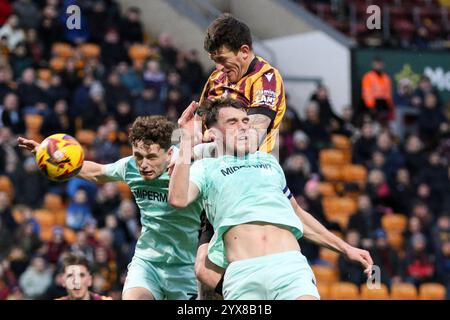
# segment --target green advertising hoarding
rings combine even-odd
[[[371,69],[371,62],[374,57],[381,57],[385,63],[385,71],[390,75],[393,85],[393,93],[395,92],[398,81],[403,78],[407,78],[411,80],[414,86],[416,86],[421,75],[424,74],[430,78],[434,86],[437,88],[444,103],[450,100],[450,52],[442,51],[423,51],[384,49],[355,49],[352,53],[352,71],[353,103],[359,103],[361,91],[361,81],[364,74]]]

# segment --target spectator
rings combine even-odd
[[[397,89],[394,95],[394,104],[398,107],[410,107],[412,106],[412,102],[414,91],[413,85],[410,79],[406,78],[404,78],[397,82]]]
[[[419,107],[424,105],[426,97],[427,94],[431,94],[435,96],[437,101],[436,100],[436,105],[439,106],[441,105],[440,100],[441,102],[440,96],[438,91],[432,84],[431,80],[428,76],[424,75],[422,75],[419,81],[418,86],[414,93],[413,101],[412,102],[414,107]]]
[[[119,157],[119,149],[116,143],[110,137],[116,134],[117,128],[117,124],[114,119],[110,125],[102,125],[98,128],[97,135],[92,145],[95,151],[94,153],[96,161],[100,163],[111,163],[117,161]],[[110,129],[113,124],[116,130]]]
[[[349,222],[347,226],[348,230],[357,230],[360,234],[361,239],[373,238],[375,230],[381,229],[381,218],[379,214],[372,208],[372,204],[370,199],[368,195],[363,194],[358,197],[358,211],[350,217]]]
[[[146,87],[142,92],[140,97],[136,100],[135,105],[135,116],[156,115],[165,115],[165,110],[159,98],[155,89],[150,87]]]
[[[33,64],[36,65],[40,63],[43,59],[43,51],[44,49],[42,43],[38,37],[37,30],[34,28],[30,29],[28,29],[26,33],[26,49],[33,61]]]
[[[127,101],[119,101],[116,106],[116,109],[114,113],[114,117],[117,123],[118,127],[119,130],[123,132],[128,132],[128,128],[133,122],[135,118],[134,115],[134,111],[131,106]]]
[[[391,195],[391,191],[387,182],[386,183],[386,178],[384,174],[381,170],[375,169],[370,171],[368,175],[368,183],[366,186],[366,192],[369,196],[372,201],[373,205],[376,207],[377,211],[382,211],[386,210],[386,208],[391,206],[392,200]]]
[[[319,109],[319,117],[324,125],[334,131],[338,130],[340,125],[340,120],[333,110],[329,98],[328,88],[323,85],[319,85],[318,87],[309,100],[317,102]]]
[[[162,58],[164,62],[167,66],[175,66],[177,59],[178,53],[177,49],[173,46],[172,39],[169,34],[165,33],[163,33],[159,36],[158,41],[158,45]]]
[[[43,124],[41,128],[41,134],[46,137],[57,132],[62,132],[70,135],[75,137],[75,122],[73,118],[67,113],[69,112],[67,102],[66,100],[57,100],[55,104],[53,111],[47,114],[44,119]]]
[[[69,244],[67,242],[64,237],[63,230],[62,226],[55,226],[53,229],[52,237],[49,242],[44,245],[44,249],[46,260],[51,264],[56,265],[61,255],[65,251],[69,248]]]
[[[102,228],[105,223],[106,216],[115,212],[119,208],[120,204],[120,196],[118,188],[115,183],[105,183],[99,191],[96,201],[97,205],[95,209],[95,216],[98,223]]]
[[[358,286],[364,282],[365,278],[363,271],[359,265],[348,261],[342,256],[339,256],[338,262],[339,270],[339,277],[341,281],[350,282],[354,283]],[[349,230],[346,235],[345,241],[352,246],[361,247],[360,238],[358,231],[354,230]]]
[[[51,285],[52,277],[51,271],[47,268],[46,262],[44,258],[40,256],[37,256],[32,259],[31,264],[24,273],[20,276],[19,281],[20,286],[24,293],[27,299],[36,299],[40,297],[47,289]]]
[[[85,189],[80,189],[76,191],[76,192],[68,207],[67,212],[66,224],[70,228],[76,230],[80,230],[84,227],[88,220],[92,219],[92,213],[88,201],[87,195]]]
[[[375,57],[372,62],[372,70],[368,71],[363,77],[362,82],[362,96],[365,110],[362,112],[368,113],[375,119],[381,123],[386,124],[388,120],[392,120],[394,116],[394,107],[392,95],[391,79],[389,75],[384,72],[384,62],[380,57]]]
[[[434,259],[432,255],[428,254],[425,250],[426,246],[426,239],[424,235],[420,234],[415,234],[411,239],[411,249],[407,251],[405,260],[406,268],[406,273],[407,277],[405,280],[418,286],[426,282],[430,282],[433,280],[435,271]]]
[[[435,213],[435,214],[439,213],[441,209],[441,205],[439,200],[439,194],[433,193],[432,194],[430,186],[426,183],[422,182],[417,186],[416,193],[416,199],[424,203],[430,208],[431,212]]]
[[[8,18],[11,14],[13,10],[12,7],[12,6],[9,1],[10,0],[0,0],[0,25],[4,25]]]
[[[140,228],[138,222],[136,218],[136,212],[137,208],[134,202],[130,200],[122,200],[118,208],[115,213],[118,218],[118,226],[123,230],[126,237],[128,243],[134,243],[138,238],[140,232]],[[134,254],[134,246],[132,250]]]
[[[204,83],[205,77],[203,68],[199,60],[199,55],[197,50],[193,49],[188,51],[187,52],[185,57],[187,65],[186,66],[186,74],[183,75],[183,79],[190,85],[190,91],[195,93],[196,92],[201,92]]]
[[[25,43],[21,42],[22,43],[18,43],[12,52],[10,58],[10,62],[11,68],[13,72],[13,77],[16,81],[22,75],[25,70],[32,68],[33,64],[33,61],[29,55]],[[20,91],[18,95],[23,95]]]
[[[107,71],[110,71],[114,67],[120,62],[128,60],[128,56],[126,51],[120,39],[120,35],[118,31],[114,28],[110,28],[106,33],[103,41],[101,45],[101,58],[102,62],[105,66]]]
[[[10,261],[10,266],[11,270],[13,273],[15,278],[18,279],[23,273],[27,268],[30,262],[25,252],[20,246],[16,245],[14,245],[11,249],[8,258],[9,263]]]
[[[135,7],[131,7],[126,10],[125,16],[121,23],[120,29],[121,37],[124,42],[126,46],[136,43],[142,43],[144,38],[143,30],[142,25],[140,21],[140,15],[141,13],[139,8]]]
[[[7,193],[5,192],[0,192],[0,221],[1,219],[3,225],[8,231],[12,233],[15,232],[16,228],[17,228],[17,224],[13,217],[12,213],[12,209],[10,204],[11,200]]]
[[[71,246],[71,251],[75,253],[80,255],[84,255],[90,263],[93,263],[94,259],[94,248],[93,246],[89,244],[87,235],[85,231],[79,231],[78,233],[77,231],[75,243]]]
[[[70,94],[68,90],[62,82],[61,76],[58,74],[53,74],[50,81],[50,86],[46,92],[50,106],[54,108],[57,101],[64,100],[67,104]]]
[[[381,152],[384,156],[386,161],[385,167],[385,171],[388,175],[387,176],[390,183],[394,182],[391,179],[395,176],[395,172],[404,165],[404,160],[403,156],[398,149],[396,145],[393,143],[391,134],[387,131],[379,133],[377,140],[377,150]]]
[[[92,130],[96,130],[102,123],[102,119],[106,117],[108,113],[108,109],[104,97],[104,90],[102,85],[98,82],[94,82],[89,89],[89,100],[86,106],[82,109],[81,117],[83,128]]]
[[[37,28],[39,24],[41,14],[37,5],[30,0],[18,0],[13,3],[14,12],[18,15],[21,27],[27,30],[31,28]]]
[[[441,246],[445,243],[450,241],[450,216],[448,215],[442,215],[437,219],[437,223],[433,226],[432,232],[433,248],[435,252],[439,252],[441,250]]]
[[[392,188],[392,198],[393,200],[392,204],[392,208],[396,213],[400,213],[405,214],[411,211],[411,207],[410,202],[414,197],[414,191],[411,180],[409,172],[406,168],[400,168],[396,173],[396,179],[394,184]]]
[[[415,201],[412,206],[411,216],[419,218],[422,228],[422,233],[428,238],[431,232],[432,224],[434,219],[432,214],[429,208],[425,203],[418,200],[415,200]]]
[[[308,137],[303,131],[299,130],[294,132],[293,138],[294,146],[294,151],[296,154],[300,154],[304,156],[308,161],[311,166],[311,172],[319,172],[318,167],[317,160],[318,158],[317,153],[310,145],[310,141]]]
[[[15,241],[14,243],[24,250],[24,251],[27,256],[31,256],[36,253],[39,248],[41,248],[42,243],[38,234],[35,232],[32,221],[25,221],[19,226],[15,236]]]
[[[14,288],[15,287],[17,286],[17,282],[16,278],[14,274],[10,268],[10,264],[8,260],[6,259],[2,259],[0,256],[0,301],[8,299]]]
[[[50,59],[51,53],[52,44],[61,40],[63,36],[63,28],[62,26],[66,24],[60,24],[58,20],[58,12],[56,7],[50,5],[46,5],[42,11],[42,16],[40,24],[38,28],[39,37],[42,41],[44,48],[44,56],[47,60]]]
[[[443,128],[443,127],[448,121],[442,112],[437,105],[437,99],[435,95],[431,93],[425,94],[423,107],[420,110],[418,118],[419,135],[422,140],[427,145],[432,146],[436,146],[437,142],[437,138],[439,133]]]
[[[5,226],[3,219],[0,219],[0,261],[5,257],[7,257],[11,248],[12,244],[12,234],[9,229]]]
[[[124,101],[122,102],[127,102],[131,101],[131,97],[128,88],[122,84],[118,73],[114,71],[109,74],[107,82],[105,86],[105,98],[106,104],[108,109],[111,113],[115,111],[118,103]]]
[[[319,116],[319,105],[315,102],[310,102],[306,110],[306,119],[302,123],[302,129],[308,136],[314,148],[319,149],[327,147],[330,143],[330,136],[328,132],[327,132],[323,123]]]
[[[13,52],[17,45],[25,40],[25,34],[23,30],[19,26],[19,19],[17,15],[13,14],[14,15],[10,15],[7,21],[0,29],[0,38],[6,37],[7,41],[8,50]]]
[[[53,275],[53,279],[51,285],[47,288],[46,292],[38,299],[45,300],[54,300],[66,294],[66,290],[64,287],[64,273],[60,270],[56,270]]]
[[[23,204],[35,209],[41,207],[43,199],[43,191],[47,190],[48,184],[46,180],[42,179],[42,175],[39,171],[34,157],[29,157],[24,160],[22,165],[18,167],[15,173],[13,182],[16,196],[16,202],[22,204]],[[23,192],[23,190],[27,190],[27,192]]]
[[[361,132],[361,136],[356,141],[353,145],[353,149],[352,151],[353,157],[353,161],[359,164],[368,165],[374,151],[376,147],[376,141],[373,124],[370,122],[366,122],[362,125]]]
[[[401,266],[399,257],[397,253],[389,244],[387,240],[387,235],[383,229],[377,229],[374,234],[375,240],[375,245],[372,251],[371,250],[371,255],[375,265],[379,266],[381,271],[381,282],[389,286],[395,283],[400,283],[402,279],[401,278]]]
[[[423,145],[421,141],[417,135],[411,135],[406,139],[405,149],[403,153],[405,156],[405,164],[412,177],[417,177],[422,168],[426,165],[426,159],[423,153]],[[414,182],[416,181],[411,181]]]
[[[5,127],[9,128],[16,134],[24,132],[24,122],[19,107],[19,101],[17,95],[14,93],[8,93],[4,98],[3,103],[0,107],[0,128]]]
[[[1,66],[0,67],[0,101],[4,102],[3,101],[6,94],[13,92],[11,85],[11,80],[12,75],[9,69],[5,67]]]
[[[450,241],[445,241],[440,245],[436,259],[436,274],[438,281],[446,287],[447,291],[447,296],[450,288]]]
[[[143,73],[143,78],[145,86],[153,88],[156,90],[158,96],[161,94],[161,90],[165,83],[166,79],[166,78],[163,72],[161,72],[159,63],[157,61],[151,60],[147,62],[147,64],[145,69]]]
[[[21,103],[22,107],[31,107],[40,102],[44,101],[43,91],[37,86],[35,72],[33,68],[28,68],[23,71],[22,76],[20,82],[18,86],[18,94],[21,99]]]
[[[117,71],[120,75],[120,79],[124,86],[126,86],[133,97],[140,95],[144,88],[144,84],[143,80],[140,75],[134,68],[129,66],[126,61],[121,61],[117,67]]]
[[[105,227],[112,233],[113,237],[113,246],[117,252],[123,252],[122,250],[126,242],[126,237],[123,229],[118,226],[118,221],[117,217],[113,214],[110,214],[106,216],[105,223]]]
[[[300,195],[302,190],[303,190],[310,173],[310,165],[307,159],[301,155],[297,154],[289,157],[286,161],[283,166],[286,176],[287,183],[291,191],[295,195]]]
[[[418,176],[418,181],[423,182],[429,185],[431,189],[431,193],[439,199],[439,203],[443,203],[448,195],[448,188],[446,193],[445,188],[447,180],[447,172],[446,168],[441,163],[440,155],[436,152],[431,152],[428,157],[428,161],[422,168]],[[440,208],[438,206],[437,210],[436,214],[439,213]]]

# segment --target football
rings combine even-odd
[[[45,176],[54,181],[65,181],[73,177],[81,170],[84,159],[84,152],[82,147],[75,138],[66,134],[58,133],[60,134],[54,134],[48,137],[40,144],[36,153],[36,162],[40,170]]]

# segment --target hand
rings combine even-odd
[[[191,140],[194,145],[198,144],[202,142],[203,135],[202,130],[202,118],[194,112],[199,108],[199,104],[197,102],[193,101],[186,109],[182,114],[178,121],[178,125],[182,130],[181,135],[182,133],[182,139]]]
[[[358,262],[363,266],[365,270],[364,271],[367,275],[367,277],[370,277],[372,272],[373,262],[369,252],[355,247],[350,246],[345,252],[344,254],[348,260]]]
[[[18,137],[17,142],[18,140],[19,147],[25,150],[31,151],[30,152],[34,155],[36,155],[37,150],[40,144],[35,141],[30,139],[26,139],[22,137]]]

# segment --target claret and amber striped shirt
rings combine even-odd
[[[225,73],[218,70],[214,71],[210,76],[203,90],[200,100],[201,105],[205,99],[212,99],[223,96],[228,96],[232,98],[240,100],[250,106],[249,115],[256,114],[262,114],[267,116],[272,120],[268,129],[268,133],[258,150],[270,152],[273,150],[281,121],[284,115],[286,108],[286,102],[283,82],[279,71],[259,56],[256,56],[251,63],[247,72],[237,83],[230,83]]]

